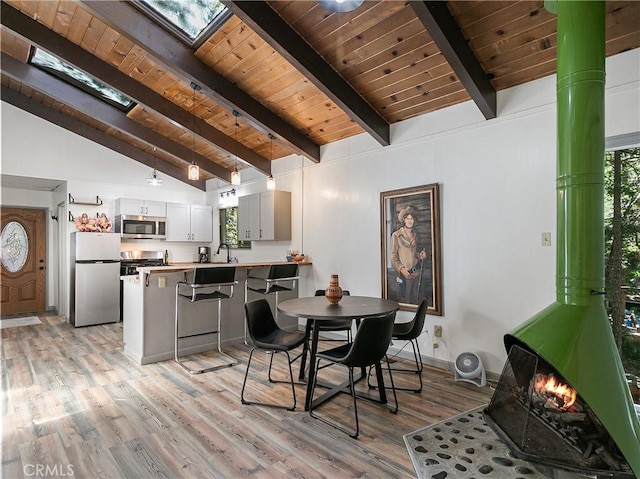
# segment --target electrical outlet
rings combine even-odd
[[[541,235],[541,245],[544,246],[551,246],[551,233],[549,232],[543,232]]]
[[[158,287],[161,288],[166,288],[167,284],[167,279],[168,278],[162,276],[158,277]]]
[[[442,326],[438,325],[435,325],[434,328],[434,337],[442,338]]]

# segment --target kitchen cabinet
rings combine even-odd
[[[173,241],[204,242],[213,242],[213,207],[210,205],[202,205],[175,203],[166,203],[166,241]]]
[[[238,239],[244,241],[259,240],[260,226],[260,194],[238,197]]]
[[[116,201],[116,216],[121,215],[138,215],[162,217],[166,217],[166,203],[164,202],[144,200],[125,198],[118,198]]]
[[[238,235],[240,240],[250,241],[265,240],[275,240],[282,241],[291,239],[291,192],[275,190],[246,196],[238,198]]]
[[[156,267],[146,268],[149,272],[134,276],[127,276],[123,283],[123,320],[122,324],[124,348],[123,353],[138,364],[146,364],[173,359],[174,355],[174,336],[176,299],[174,293],[177,283],[184,280],[185,273],[192,271],[194,267],[225,267],[229,265],[204,265],[194,264],[179,268]],[[251,270],[254,275],[263,277],[268,273],[269,265],[254,264],[252,265],[236,265],[236,279],[239,283],[236,287],[234,296],[221,302],[221,330],[223,348],[228,345],[241,343],[244,332],[244,294],[247,271]],[[216,304],[208,301],[198,301],[194,303],[181,299],[178,304],[178,312],[181,318],[181,325],[194,333],[210,330],[212,323],[212,315]],[[216,340],[212,335],[196,335],[181,342],[181,352],[188,354],[210,351]],[[278,322],[279,326],[288,331],[298,331],[298,319],[280,315]],[[298,297],[298,285],[291,291],[279,292],[279,301]],[[275,311],[275,295],[265,295],[271,307]],[[257,293],[250,292],[253,298]]]

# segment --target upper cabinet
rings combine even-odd
[[[240,240],[250,241],[263,240],[274,240],[283,241],[291,239],[291,193],[286,191],[266,191],[266,192],[240,197],[238,201],[238,236]]]
[[[177,203],[166,203],[166,241],[173,241],[204,242],[213,242],[213,207],[209,205],[196,205]]]
[[[118,198],[116,201],[116,216],[121,215],[137,215],[150,216],[165,217],[167,212],[165,202],[143,200],[124,198]]]

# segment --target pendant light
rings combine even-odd
[[[192,140],[193,138],[192,147],[192,162],[188,168],[188,179],[194,181],[199,180],[199,167],[195,160],[195,133],[196,123],[195,110],[196,90],[200,90],[200,87],[193,82],[191,82],[191,86],[193,89],[193,96],[192,111],[193,121]]]
[[[330,11],[338,13],[349,12],[354,10],[361,6],[364,0],[322,0],[318,2],[322,7]]]
[[[239,116],[239,112],[233,109],[233,114],[235,119],[234,126],[235,153],[235,164],[234,169],[231,175],[231,184],[236,186],[241,184],[241,178],[240,173],[237,168],[238,157],[237,152],[238,147],[237,136],[237,132],[238,122],[237,117]]]
[[[154,166],[153,171],[151,176],[147,178],[147,184],[151,185],[152,186],[158,186],[162,185],[163,181],[163,179],[158,177],[156,168],[157,166],[157,149],[155,146],[153,150],[154,152]]]
[[[269,174],[269,175],[267,179],[267,190],[275,190],[275,180],[272,174]],[[270,133],[268,134],[270,141],[270,158],[271,162],[270,164],[270,168],[273,161],[273,141],[275,137]]]

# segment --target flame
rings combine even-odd
[[[553,374],[537,379],[535,386],[535,391],[540,392],[549,393],[562,400],[563,405],[558,406],[563,410],[568,410],[573,405],[576,400],[577,394],[576,390],[558,381]]]

